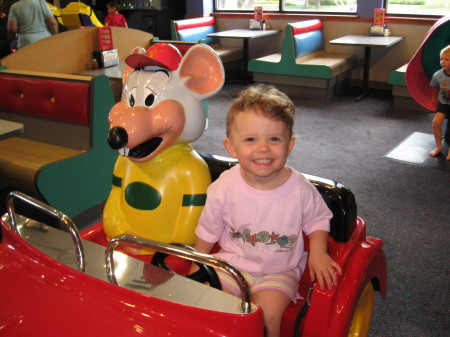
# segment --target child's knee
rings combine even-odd
[[[276,324],[277,322],[281,321],[283,314],[285,310],[288,306],[291,301],[289,297],[285,293],[273,290],[267,290],[257,293],[253,298],[254,301],[260,305],[261,305],[266,323],[272,322]]]
[[[434,118],[432,122],[432,127],[435,128],[441,128],[442,124],[442,120],[435,118]]]

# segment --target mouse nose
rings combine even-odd
[[[128,136],[126,130],[121,127],[114,127],[109,131],[108,136],[108,143],[112,149],[117,150],[122,148],[126,146],[128,141]]]

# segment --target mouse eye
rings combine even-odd
[[[145,105],[148,107],[152,106],[155,100],[155,95],[153,94],[149,94],[145,99]]]
[[[128,94],[128,104],[132,107],[134,107],[136,104],[136,92],[137,94],[136,88],[132,88],[132,89],[128,91],[127,96]]]

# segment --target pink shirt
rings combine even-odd
[[[222,250],[214,255],[227,261],[239,269],[255,275],[295,270],[299,279],[304,270],[307,259],[307,254],[304,250],[303,232],[308,235],[317,230],[329,231],[329,222],[332,215],[316,188],[298,171],[291,169],[292,173],[287,182],[279,188],[267,191],[257,190],[249,186],[241,176],[239,164],[224,173],[208,188],[206,204],[196,229],[196,236],[210,243],[218,242]]]

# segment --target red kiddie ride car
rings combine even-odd
[[[238,271],[226,263],[209,255],[200,254],[185,246],[164,244],[127,235],[121,235],[107,242],[101,222],[78,233],[73,221],[57,210],[18,192],[9,194],[7,205],[8,211],[1,219],[0,268],[0,334],[7,336],[128,336],[195,336],[249,336],[256,337],[264,335],[261,308],[251,303],[247,285]],[[386,261],[381,240],[366,236],[366,224],[357,215],[355,199],[351,191],[341,184],[332,181],[310,176],[308,177],[320,192],[333,213],[329,238],[329,253],[344,271],[337,286],[330,290],[321,290],[310,280],[307,271],[299,283],[299,290],[303,299],[289,306],[284,315],[282,325],[282,336],[325,337],[366,336],[369,328],[375,290],[380,291],[382,296],[386,296]],[[218,290],[217,277],[212,267],[221,268],[229,273],[240,283],[242,298],[237,298]],[[234,162],[213,156],[202,155],[208,164],[214,179]],[[189,265],[184,259],[192,260],[203,267],[196,275],[182,276],[170,269],[181,273]],[[152,255],[131,255],[131,249],[156,251],[152,261]],[[50,226],[51,221],[64,230]],[[164,259],[165,255],[177,256]],[[39,221],[30,219],[37,216]]]

